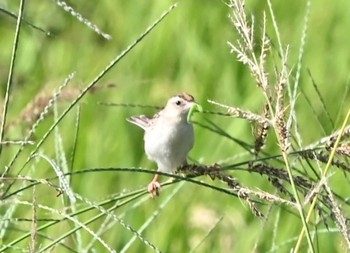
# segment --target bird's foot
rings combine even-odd
[[[152,181],[148,186],[148,190],[150,193],[152,198],[157,197],[155,196],[159,196],[160,190],[161,187],[159,182],[156,180],[152,180]]]

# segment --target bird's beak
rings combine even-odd
[[[190,120],[191,116],[195,110],[200,111],[198,112],[203,112],[202,106],[196,103],[192,103],[192,104],[187,116],[187,122],[190,123]]]

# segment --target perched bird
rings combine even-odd
[[[164,109],[157,113],[151,118],[144,115],[129,117],[128,121],[140,127],[145,130],[144,139],[144,147],[148,158],[156,163],[159,171],[169,173],[181,166],[187,164],[187,156],[194,144],[194,132],[193,127],[189,120],[188,116],[191,110],[195,105],[200,110],[202,110],[200,106],[196,104],[193,96],[186,93],[182,93],[169,99]],[[158,181],[160,175],[156,174],[151,182],[148,186],[148,190],[152,196],[159,195],[160,185]]]

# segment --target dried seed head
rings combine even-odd
[[[267,137],[268,131],[270,125],[266,122],[258,122],[258,124],[256,130],[256,136],[254,148],[255,155],[257,156],[260,151],[263,147],[265,143]],[[264,107],[263,116],[264,118],[268,118],[269,116],[269,108],[267,104],[266,103]]]
[[[338,154],[343,155],[350,157],[350,145],[348,144],[343,144],[337,148],[336,151]]]

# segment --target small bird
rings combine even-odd
[[[192,111],[192,107],[196,106],[201,111],[201,107],[197,104],[196,104],[193,96],[186,93],[181,93],[169,99],[164,109],[157,113],[151,118],[144,115],[137,116],[133,116],[127,119],[130,122],[140,127],[145,130],[144,139],[144,146],[148,159],[156,162],[158,169],[157,171],[170,173],[179,167],[187,164],[187,156],[194,144],[194,132],[192,124],[189,121],[189,115]],[[160,185],[158,181],[160,174],[156,174],[151,182],[148,186],[148,191],[151,193],[152,197],[159,195]]]

